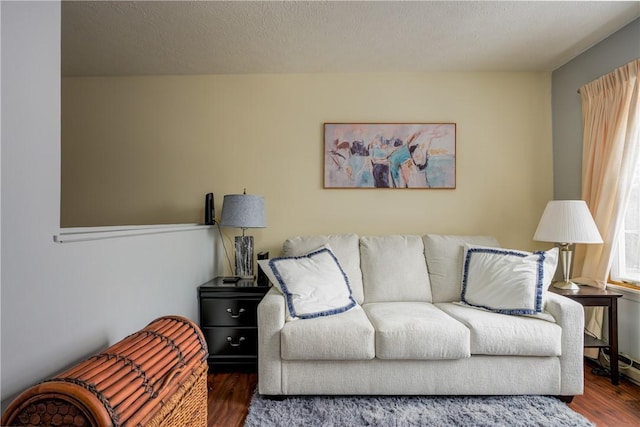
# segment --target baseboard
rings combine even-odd
[[[620,374],[624,376],[637,385],[640,385],[640,361],[634,360],[623,354],[619,354],[619,361],[618,365]],[[610,364],[609,357],[610,353],[608,348],[603,348],[598,359],[601,365],[610,370]]]

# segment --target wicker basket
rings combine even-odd
[[[105,350],[55,377],[29,388],[11,403],[2,417],[2,426],[68,426],[72,427],[93,426],[99,427],[136,426],[198,426],[207,427],[207,346],[200,329],[188,319],[175,316],[167,316],[155,320],[142,330],[129,336]]]

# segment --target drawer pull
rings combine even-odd
[[[231,316],[231,318],[236,319],[240,317],[246,310],[244,308],[240,308],[237,314],[234,314],[232,309],[231,308],[227,308],[226,310]]]
[[[234,344],[232,337],[228,335],[227,340],[229,343],[230,347],[238,347],[245,341],[245,337],[241,336],[236,344],[235,342]]]

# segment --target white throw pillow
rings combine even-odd
[[[428,234],[423,236],[425,255],[430,279],[433,303],[459,301],[461,293],[462,274],[464,258],[464,244],[489,247],[500,247],[499,243],[494,237],[485,236],[446,235]]]
[[[544,293],[550,284],[557,265],[558,255],[558,249],[554,248],[548,251],[530,252],[516,250],[474,246],[466,244],[465,249],[462,283],[461,301],[466,304],[505,314],[527,315],[541,313],[544,307],[543,299]]]
[[[324,245],[329,245],[331,249],[348,278],[353,297],[359,303],[363,302],[364,296],[360,257],[359,240],[359,236],[355,234],[342,234],[340,235],[324,235],[300,236],[287,239],[283,244],[283,248],[282,256],[287,257],[304,255]]]
[[[269,279],[284,295],[287,303],[287,320],[291,320],[296,318],[305,319],[313,318],[341,313],[351,309],[357,305],[353,298],[347,277],[330,247],[325,245],[303,256],[273,258],[268,260],[259,260],[258,262]]]

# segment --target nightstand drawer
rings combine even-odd
[[[253,298],[246,299],[242,298],[229,299],[216,298],[202,298],[201,303],[201,315],[203,327],[212,326],[257,326],[257,306],[261,300]]]
[[[253,356],[257,355],[257,328],[244,328],[206,327],[202,329],[209,347],[209,352],[210,356],[237,356],[241,355],[248,356]]]

